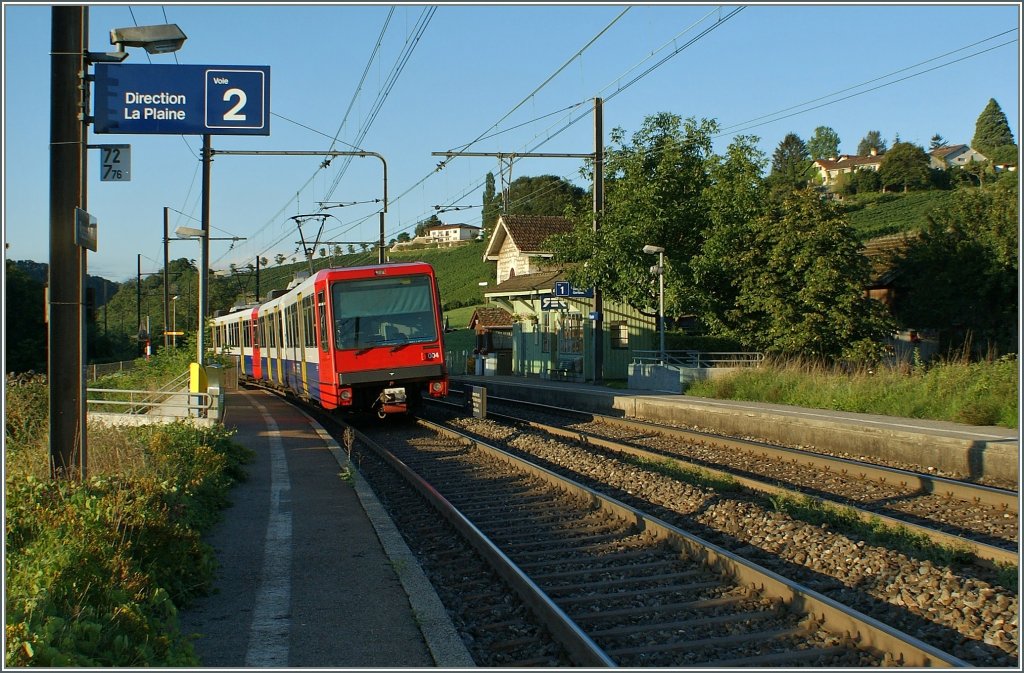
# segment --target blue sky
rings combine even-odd
[[[720,154],[737,134],[757,135],[767,157],[789,131],[807,140],[818,126],[831,126],[841,137],[841,153],[854,153],[863,135],[877,129],[891,147],[895,137],[927,147],[936,132],[952,143],[970,143],[977,118],[991,97],[997,100],[1020,142],[1020,3],[920,5],[702,5],[622,5],[263,5],[106,4],[90,6],[90,51],[110,51],[110,28],[176,22],[189,38],[177,54],[151,56],[133,47],[125,64],[258,65],[271,67],[270,136],[213,135],[214,150],[303,151],[335,149],[376,151],[387,161],[389,203],[385,223],[387,241],[439,211],[434,206],[464,206],[438,214],[444,222],[479,225],[484,176],[499,173],[498,159],[461,157],[435,172],[439,151],[585,153],[594,151],[592,100],[604,97],[605,146],[615,126],[632,135],[647,116],[660,112],[717,120],[724,130],[714,141]],[[318,211],[320,202],[357,204],[329,209],[323,240],[374,241],[378,236],[383,164],[374,158],[337,159],[322,170],[319,157],[214,156],[211,181],[212,237],[245,237],[245,242],[211,241],[211,264],[215,272],[280,253],[292,258],[300,238],[293,216]],[[98,151],[90,150],[88,210],[99,221],[98,252],[88,254],[88,273],[119,281],[134,279],[139,253],[144,274],[162,269],[163,208],[171,208],[170,226],[201,226],[200,135],[90,134],[89,144],[131,144],[132,181],[100,182]],[[48,262],[50,7],[4,3],[4,235],[7,258]],[[511,176],[555,174],[580,182],[581,160],[525,158],[514,163]],[[170,257],[199,258],[198,243],[173,240]],[[318,225],[314,219],[303,226],[303,236],[313,238]]]

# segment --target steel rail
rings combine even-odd
[[[577,664],[582,666],[617,667],[613,660],[598,647],[582,629],[578,626],[500,549],[440,493],[400,459],[364,434],[352,428],[355,437],[371,448],[400,474],[457,529],[538,616],[566,648]]]
[[[729,479],[748,489],[767,494],[809,499],[816,503],[844,509],[856,515],[859,520],[867,523],[878,521],[892,528],[901,528],[928,538],[933,542],[957,550],[968,551],[980,561],[990,564],[1019,565],[1019,552],[972,540],[953,534],[940,531],[918,524],[813,495],[693,462],[662,452],[648,450],[586,434],[578,431],[565,429],[510,415],[488,411],[488,416],[514,421],[553,435],[610,451],[629,455],[646,460],[668,462],[679,467],[700,470],[715,477]]]
[[[418,424],[439,434],[465,442],[469,445],[566,491],[587,499],[621,519],[664,540],[683,556],[735,581],[754,586],[782,599],[796,611],[813,617],[827,630],[840,636],[850,634],[859,645],[890,655],[894,665],[917,667],[968,667],[968,663],[858,611],[843,605],[811,589],[757,565],[725,549],[568,478],[462,433],[418,418]],[[434,493],[433,488],[417,477],[418,487]],[[508,559],[488,541],[487,546],[494,549],[503,558]],[[465,524],[480,534],[474,525],[465,520]],[[574,631],[584,632],[573,623]],[[563,614],[550,600],[545,600]],[[530,585],[536,587],[532,580],[527,579]]]

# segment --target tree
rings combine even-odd
[[[780,143],[773,154],[771,172],[768,179],[772,188],[791,189],[800,189],[806,186],[808,181],[814,175],[813,163],[804,141],[794,133],[788,133]]]
[[[275,261],[278,266],[282,265],[286,260],[286,255],[282,254],[283,253],[278,253],[275,257]]]
[[[874,130],[868,132],[858,145],[857,156],[868,156],[872,154],[873,149],[877,155],[881,155],[885,153],[887,148],[884,140],[882,139],[880,131]]]
[[[807,142],[807,150],[813,160],[834,158],[839,156],[840,139],[838,133],[832,128],[825,126],[820,126],[815,129],[813,136]]]
[[[876,358],[882,353],[884,340],[892,334],[893,323],[884,305],[865,296],[864,289],[869,279],[870,264],[861,252],[856,233],[844,220],[838,207],[821,199],[812,189],[789,192],[781,201],[770,202],[768,211],[751,222],[747,246],[735,251],[737,269],[735,306],[724,313],[721,322],[725,334],[763,351],[825,358]]]
[[[500,213],[500,201],[497,197],[495,183],[495,178],[493,172],[488,172],[486,176],[482,207],[482,220],[481,225],[485,238],[489,238],[490,234],[494,229]]]
[[[912,143],[897,142],[884,156],[878,173],[884,188],[901,187],[904,192],[914,189],[926,189],[931,183],[930,160],[924,149]]]
[[[933,151],[937,149],[946,145],[946,141],[940,134],[936,133],[936,134],[932,136],[929,148],[929,151]]]
[[[708,225],[703,193],[708,182],[707,163],[712,154],[711,136],[719,129],[713,120],[681,119],[678,115],[663,112],[647,117],[638,131],[627,141],[624,130],[616,127],[611,134],[612,147],[605,152],[605,208],[599,222],[599,232],[593,232],[591,209],[581,205],[569,214],[575,225],[572,234],[554,237],[548,244],[555,253],[555,263],[572,264],[567,273],[568,279],[579,287],[598,287],[626,303],[653,314],[658,304],[658,290],[650,272],[651,256],[641,252],[644,245],[657,245],[666,248],[666,312],[678,315],[692,311],[700,304],[688,265],[700,248],[703,232]]]
[[[749,223],[765,212],[767,185],[762,176],[768,160],[757,147],[759,139],[753,136],[737,136],[727,149],[724,157],[714,157],[709,168],[709,183],[703,194],[710,222],[699,255],[692,261],[694,286],[700,299],[698,313],[703,323],[712,331],[721,332],[726,328],[723,318],[726,312],[735,305],[737,292],[735,280],[743,274],[736,251],[744,249],[751,244]]]
[[[424,236],[429,228],[443,225],[444,223],[440,220],[436,214],[432,214],[430,217],[417,223],[415,227],[415,236],[417,237]]]
[[[43,284],[33,280],[11,260],[5,260],[5,330],[6,334],[5,353],[5,373],[11,372],[20,373],[30,371],[47,372],[47,329],[44,319],[44,288]]]
[[[1014,146],[1012,154],[1016,157],[1016,148],[1013,136],[1005,115],[998,104],[994,99],[990,99],[982,112],[977,119],[975,133],[971,143],[972,148],[991,159],[998,150],[1007,146]]]
[[[533,176],[524,176],[516,179],[510,184],[508,192],[508,212],[523,215],[564,216],[567,208],[579,209],[586,204],[587,191],[558,176],[550,175]]]
[[[1015,350],[1019,301],[1018,282],[1018,249],[1019,187],[1017,179],[999,180],[984,188],[957,190],[947,205],[928,216],[926,225],[920,235],[895,262],[901,290],[895,297],[894,311],[903,326],[937,328],[945,349],[959,348],[973,336],[992,345],[1001,344],[1004,351]]]

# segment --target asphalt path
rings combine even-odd
[[[298,667],[437,667],[396,565],[385,549],[359,498],[354,480],[342,478],[342,468],[309,418],[273,395],[249,391],[230,393],[225,425],[239,430],[233,440],[254,450],[256,459],[247,466],[248,480],[236,486],[231,493],[232,504],[205,540],[215,549],[219,566],[213,592],[179,612],[181,631],[196,635],[193,645],[203,667],[259,668]]]

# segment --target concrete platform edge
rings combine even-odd
[[[1016,479],[1020,460],[1018,439],[972,436],[942,435],[932,432],[902,427],[901,419],[894,418],[883,424],[837,418],[814,418],[825,413],[794,408],[793,413],[786,413],[750,404],[716,400],[694,401],[678,395],[666,396],[648,391],[586,391],[580,386],[571,386],[574,407],[580,410],[644,420],[681,423],[698,427],[716,428],[721,433],[761,438],[794,446],[826,446],[853,456],[872,456],[883,459],[906,461],[962,474],[969,478],[992,476]],[[514,397],[528,388],[530,401],[555,405],[563,404],[566,393],[565,387],[547,386],[543,382],[494,380],[483,377],[452,377],[453,385],[469,384],[487,387],[493,394]]]
[[[358,470],[350,461],[348,455],[317,421],[302,411],[332,453],[341,470],[349,470],[353,477],[355,491],[409,599],[415,618],[436,665],[442,668],[475,668],[475,662],[463,643],[439,597],[424,573],[418,561],[406,544],[381,503]]]

